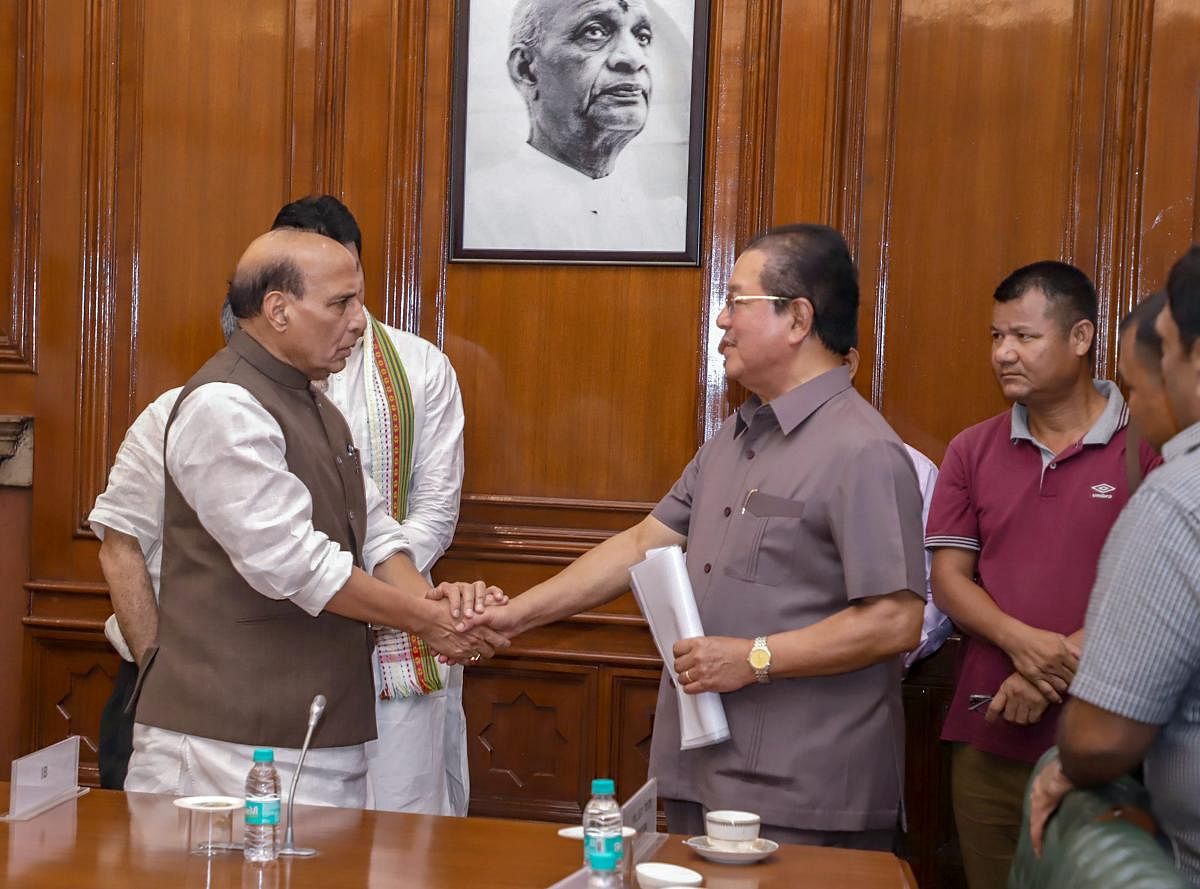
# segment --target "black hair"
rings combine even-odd
[[[1195,245],[1180,258],[1171,269],[1166,286],[1166,290],[1173,319],[1179,330],[1181,343],[1185,351],[1190,354],[1195,341],[1200,334],[1200,245]]]
[[[1149,366],[1158,367],[1163,355],[1162,340],[1155,325],[1156,320],[1166,302],[1166,292],[1157,291],[1138,303],[1134,307],[1120,322],[1119,328],[1122,338],[1128,337],[1132,332],[1140,359]]]
[[[1001,304],[1019,299],[1028,291],[1036,289],[1043,293],[1051,311],[1057,318],[1064,331],[1069,331],[1078,321],[1087,320],[1093,325],[1093,335],[1088,354],[1089,362],[1094,363],[1097,344],[1098,301],[1094,286],[1086,274],[1076,267],[1064,262],[1047,260],[1033,263],[1015,270],[1003,280],[994,293],[994,300]]]
[[[288,228],[320,234],[343,244],[353,243],[362,261],[362,238],[360,229],[352,213],[340,200],[329,194],[308,196],[291,202],[280,209],[271,225],[272,229]]]
[[[249,318],[257,316],[261,312],[264,297],[268,293],[277,290],[303,298],[305,282],[304,275],[294,261],[285,258],[265,264],[249,272],[234,275],[228,286],[226,299],[234,315],[238,318]]]
[[[813,305],[813,329],[820,342],[833,353],[844,356],[857,344],[857,324],[859,293],[856,270],[842,234],[827,226],[814,224],[792,224],[774,228],[755,237],[745,250],[759,250],[767,255],[760,277],[765,293],[791,299],[805,297]],[[786,311],[786,304],[777,305],[777,311]]]

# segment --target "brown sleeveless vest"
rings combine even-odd
[[[329,702],[311,743],[314,748],[356,745],[375,738],[374,687],[370,661],[371,641],[366,624],[326,612],[314,618],[290,602],[270,599],[250,588],[180,494],[169,472],[165,472],[164,536],[157,646],[145,661],[135,721],[191,735],[249,745],[299,748],[303,742],[310,701],[320,692]],[[275,358],[246,332],[239,332],[191,378],[181,393],[166,427],[168,440],[177,410],[195,388],[214,381],[241,385],[275,418],[284,433],[287,467],[311,491],[313,526],[352,554],[360,567],[366,520],[365,492],[358,457],[345,419],[325,396],[312,392],[305,374]]]

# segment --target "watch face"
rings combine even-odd
[[[761,649],[755,649],[750,652],[749,661],[752,667],[757,670],[765,669],[769,666],[771,657],[768,651]]]

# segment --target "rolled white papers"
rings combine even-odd
[[[648,621],[654,640],[666,667],[675,678],[674,684],[680,712],[681,749],[686,750],[723,742],[731,736],[719,693],[711,692],[689,695],[684,693],[672,668],[674,663],[673,646],[678,640],[704,635],[682,550],[677,545],[649,550],[645,560],[630,569],[632,589],[643,614]]]

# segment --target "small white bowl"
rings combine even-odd
[[[731,810],[713,810],[705,814],[706,835],[716,846],[733,846],[752,842],[758,838],[761,821],[760,816],[750,812]]]
[[[646,862],[636,865],[636,879],[641,889],[668,889],[668,887],[697,887],[702,885],[703,877],[700,873],[680,866],[658,862]]]

